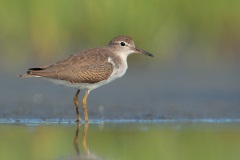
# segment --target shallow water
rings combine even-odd
[[[239,119],[240,115],[240,77],[237,65],[227,69],[220,66],[216,69],[204,68],[193,68],[175,66],[171,67],[154,65],[148,68],[140,66],[131,66],[124,77],[104,86],[92,91],[88,98],[87,106],[89,115],[89,119],[178,119],[186,118],[190,119],[209,118],[224,118]],[[11,118],[16,119],[22,118],[31,119],[53,119],[57,118],[72,119],[76,118],[73,99],[76,89],[53,84],[45,80],[36,78],[28,79],[22,79],[15,76],[25,70],[12,73],[0,72],[1,79],[0,102],[0,118],[7,119]],[[79,100],[83,97],[84,91],[80,91]],[[80,106],[80,112],[82,116],[82,110]]]
[[[97,120],[88,124],[83,124],[79,126],[75,124],[31,123],[37,121],[31,120],[27,123],[10,123],[12,124],[2,123],[0,126],[1,131],[0,134],[1,139],[0,146],[0,159],[98,159],[119,160],[146,159],[157,160],[161,159],[168,160],[193,160],[191,159],[200,160],[221,160],[230,159],[232,160],[239,159],[240,155],[239,151],[240,145],[240,128],[238,122],[222,122],[218,123],[214,122],[210,123],[185,121],[185,122],[155,122],[157,123],[147,121],[141,122],[129,122],[124,123],[120,121],[117,123],[113,121],[103,122]]]

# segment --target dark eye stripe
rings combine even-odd
[[[118,45],[122,46],[121,43],[121,42],[119,43],[109,43],[112,45]],[[125,46],[127,46],[127,43],[125,42],[122,43],[125,43]]]

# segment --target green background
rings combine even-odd
[[[80,1],[76,0],[69,1],[63,0],[24,0],[20,1],[10,0],[8,1],[4,0],[0,2],[0,39],[1,45],[0,50],[1,66],[8,70],[13,70],[27,63],[35,63],[40,64],[53,61],[77,51],[93,47],[106,45],[112,38],[118,35],[127,35],[131,36],[139,47],[154,53],[159,63],[171,63],[181,56],[191,57],[189,61],[193,63],[195,59],[199,59],[210,66],[214,64],[220,59],[222,64],[224,62],[239,59],[240,27],[240,13],[239,8],[240,2],[236,0],[205,0],[201,1],[181,0],[160,0],[138,1],[129,1],[125,0],[119,1],[103,0],[99,1],[95,0],[84,0]]]

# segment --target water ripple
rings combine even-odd
[[[210,119],[155,119],[151,120],[145,119],[104,119],[106,120],[98,119],[90,120],[89,123],[92,124],[111,123],[231,123],[236,122],[234,123],[240,122],[240,119],[214,119],[208,118]],[[25,124],[33,126],[35,125],[42,124],[73,124],[77,123],[73,120],[75,119],[40,119],[0,119],[0,124]]]

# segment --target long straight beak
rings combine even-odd
[[[135,48],[134,51],[135,53],[139,53],[152,57],[154,57],[153,54],[150,53],[144,50],[137,48]]]

